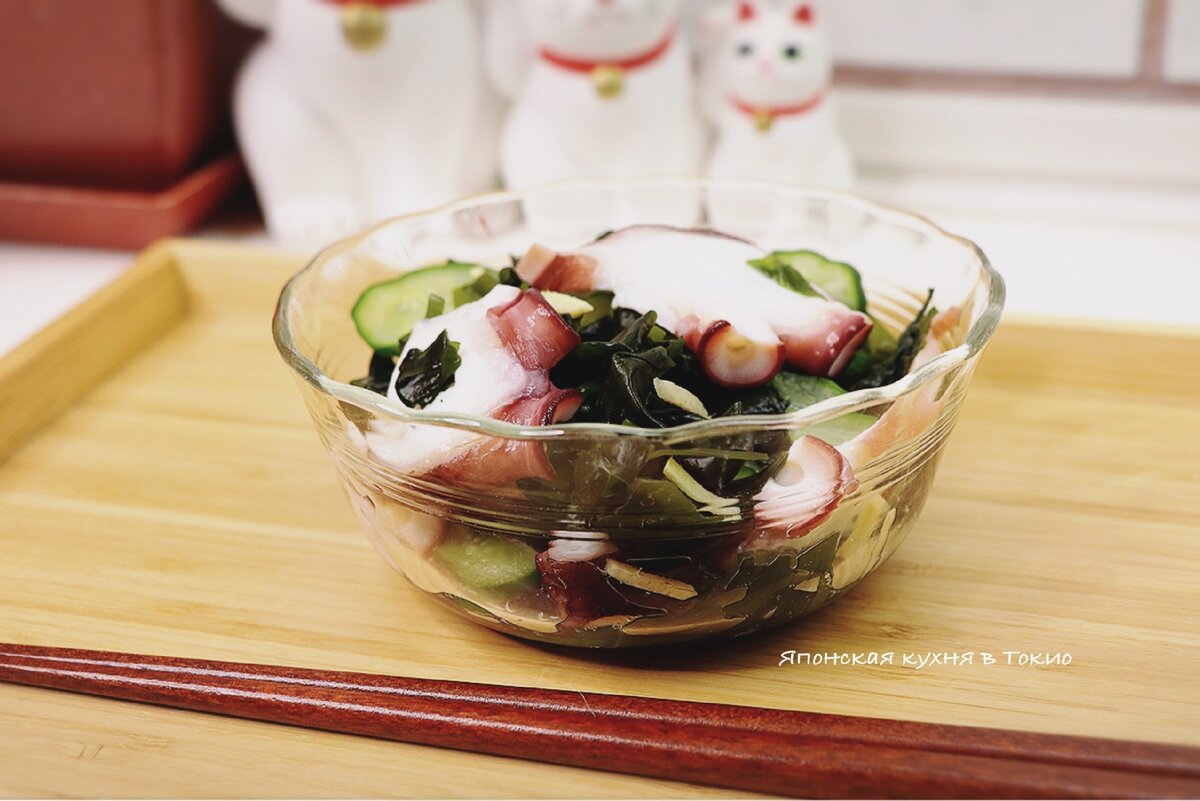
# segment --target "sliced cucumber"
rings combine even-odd
[[[434,552],[435,557],[468,587],[482,590],[501,591],[518,591],[533,585],[537,579],[536,552],[527,544],[516,539],[488,534],[473,534],[462,538],[444,541]]]
[[[351,313],[358,332],[368,344],[379,353],[395,355],[399,353],[401,340],[409,336],[415,323],[424,318],[430,307],[430,297],[435,295],[443,299],[447,312],[462,298],[462,293],[456,294],[455,290],[472,283],[485,274],[487,269],[478,265],[454,262],[446,263],[413,271],[398,278],[370,286],[360,296]]]
[[[834,261],[812,251],[803,250],[771,253],[767,258],[795,269],[809,282],[852,309],[865,312],[867,303],[860,275],[856,269],[847,263]]]

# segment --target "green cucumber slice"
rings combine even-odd
[[[807,281],[823,290],[834,299],[857,311],[865,311],[867,302],[860,275],[856,269],[847,263],[831,260],[814,251],[803,250],[771,253],[764,261],[770,261],[790,267],[800,273]]]
[[[446,311],[453,309],[458,302],[465,299],[464,293],[455,293],[457,289],[469,285],[486,273],[487,269],[478,265],[452,262],[416,270],[397,278],[370,286],[360,296],[351,313],[358,332],[367,343],[379,353],[392,355],[399,354],[401,340],[409,336],[415,323],[424,318],[430,307],[430,297],[436,295],[444,301]]]
[[[539,574],[536,564],[536,553],[531,546],[516,539],[488,534],[473,534],[462,538],[444,541],[434,552],[436,558],[468,587],[484,590],[501,591],[515,591],[535,584]]]

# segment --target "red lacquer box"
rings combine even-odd
[[[0,238],[136,249],[157,238],[185,231],[205,218],[242,183],[244,174],[233,144],[229,118],[231,78],[254,35],[223,16],[212,0],[0,0]]]

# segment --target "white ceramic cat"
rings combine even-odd
[[[706,132],[696,112],[689,52],[678,33],[682,0],[520,0],[526,50],[524,61],[513,70],[489,58],[501,89],[515,89],[515,101],[502,134],[501,163],[504,179],[510,187],[520,188],[561,179],[584,177],[625,177],[641,175],[698,175],[701,171]],[[620,199],[617,220],[692,223],[699,214],[695,194],[665,192],[648,205]],[[541,209],[537,215],[567,214],[565,209]],[[489,32],[489,49],[495,51],[496,36]],[[508,31],[508,41],[518,34]]]
[[[266,27],[269,35],[244,65],[235,93],[235,118],[239,140],[273,237],[294,243],[323,244],[387,217],[434,206],[494,186],[498,175],[495,130],[499,122],[499,105],[482,78],[481,41],[469,0],[378,0],[353,6],[325,0],[220,0],[227,12],[245,22]]]
[[[855,181],[852,158],[839,133],[829,93],[833,65],[829,45],[814,4],[792,0],[748,0],[713,10],[705,26],[711,39],[703,60],[703,92],[705,112],[717,130],[717,140],[707,169],[711,177],[757,179],[848,189]]]

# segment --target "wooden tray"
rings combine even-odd
[[[171,242],[148,251],[131,273],[138,280],[59,324],[37,354],[25,348],[0,362],[1,420],[8,423],[7,447],[45,425],[0,465],[0,640],[747,704],[1200,745],[1200,593],[1196,551],[1200,526],[1200,403],[1200,333],[1184,331],[1150,333],[1013,321],[1003,326],[983,363],[920,525],[891,561],[852,595],[802,623],[745,640],[643,653],[587,653],[538,647],[471,625],[423,598],[374,555],[357,527],[270,335],[270,317],[278,291],[298,259],[211,243]],[[697,796],[724,791],[363,739],[0,685],[0,796]],[[137,335],[155,341],[50,425],[38,408],[75,392],[80,366],[127,353]],[[895,652],[895,665],[779,664],[786,649],[817,654]],[[904,666],[902,654],[976,653],[971,665]],[[1003,651],[1070,654],[1070,665],[1007,665]]]

